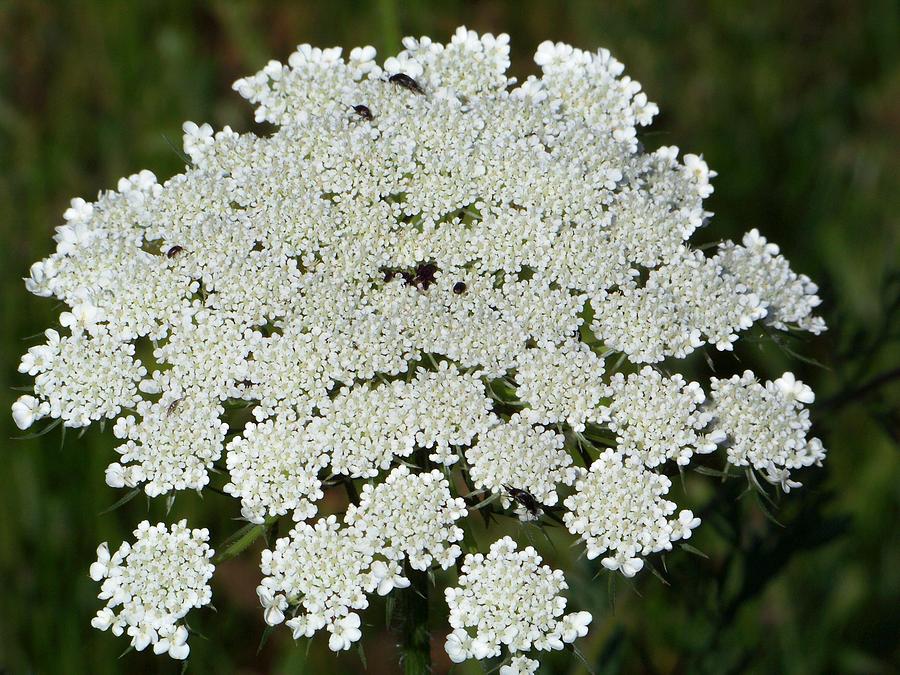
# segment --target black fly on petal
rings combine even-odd
[[[411,77],[403,73],[397,73],[390,76],[388,81],[392,83],[407,89],[415,94],[424,95],[425,93],[424,89]]]
[[[366,106],[361,104],[352,106],[352,108],[357,115],[361,118],[366,121],[372,121],[374,118],[374,116],[370,109]]]
[[[526,490],[514,487],[504,483],[503,486],[507,491],[512,499],[522,506],[530,514],[535,517],[539,516],[542,512],[541,505],[533,495]]]

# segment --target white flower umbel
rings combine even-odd
[[[221,455],[223,442],[229,426],[219,419],[225,410],[221,405],[204,397],[181,392],[166,392],[156,404],[145,400],[137,404],[136,410],[139,420],[133,414],[117,419],[113,430],[115,437],[127,440],[115,450],[121,455],[120,463],[115,463],[107,470],[108,484],[114,487],[131,486],[133,482],[146,482],[145,492],[152,497],[174,490],[192,489],[200,490],[209,482],[208,469]],[[133,477],[120,480],[111,477],[120,475]]]
[[[329,452],[333,472],[356,477],[374,478],[382,470],[388,469],[396,457],[407,457],[413,452],[418,429],[414,399],[407,394],[410,385],[401,379],[377,386],[362,385],[342,388],[334,400],[324,405],[321,416],[310,421],[310,433],[314,441]]]
[[[579,471],[572,465],[572,457],[563,448],[565,438],[556,432],[533,425],[522,414],[515,414],[506,422],[500,423],[479,437],[478,442],[466,449],[465,456],[470,468],[470,475],[473,485],[500,494],[503,505],[507,508],[512,501],[510,489],[527,491],[540,504],[553,507],[558,501],[557,488],[559,484],[570,485],[575,481]],[[520,516],[527,517],[527,513],[520,510]]]
[[[803,405],[814,400],[812,390],[786,371],[779,379],[761,384],[750,370],[740,375],[725,379],[712,378],[711,382],[716,428],[727,435],[727,455],[729,463],[736,466],[749,466],[764,472],[767,479],[787,492],[801,483],[790,480],[790,470],[821,463],[825,456],[825,450],[818,438],[806,439],[811,425],[808,409]]]
[[[486,393],[478,371],[467,374],[461,373],[446,361],[441,361],[435,372],[419,368],[407,394],[414,399],[418,429],[416,436],[416,446],[432,449],[430,460],[443,464],[454,464],[457,460],[457,453],[452,451],[452,447],[469,445],[476,435],[486,432],[498,420],[491,411],[491,403]]]
[[[328,455],[306,428],[296,420],[296,415],[285,415],[258,424],[248,423],[244,432],[229,443],[226,460],[231,481],[223,488],[226,493],[241,499],[241,515],[251,522],[262,523],[267,516],[279,516],[291,512],[295,520],[302,520],[314,516],[316,512],[315,504],[323,495],[318,474],[328,464]]]
[[[344,521],[371,539],[375,549],[390,560],[401,561],[407,557],[412,569],[425,570],[436,560],[443,569],[450,567],[462,551],[456,543],[462,539],[464,531],[453,523],[466,515],[466,505],[464,499],[452,497],[449,484],[443,474],[437,470],[426,473],[412,474],[407,467],[401,465],[392,471],[384,481],[376,486],[365,484],[361,493],[359,506],[350,505]]]
[[[817,286],[806,275],[799,275],[792,271],[786,258],[779,254],[779,246],[769,242],[754,228],[744,235],[741,246],[729,241],[722,244],[715,258],[725,271],[736,278],[755,293],[768,307],[766,322],[778,329],[784,330],[791,326],[817,334],[827,329],[823,319],[812,315],[812,310],[821,304]]]
[[[759,298],[731,276],[727,275],[714,260],[705,258],[701,252],[684,249],[668,263],[652,270],[645,285],[641,287],[625,287],[613,292],[601,292],[591,299],[596,315],[591,329],[609,346],[626,353],[635,362],[657,362],[669,356],[682,358],[704,344],[714,345],[718,350],[732,350],[739,330],[746,329],[767,313]]]
[[[699,519],[665,499],[670,484],[660,467],[671,461],[681,467],[722,444],[732,465],[747,466],[786,491],[798,487],[793,470],[822,461],[822,443],[807,437],[812,390],[789,374],[762,386],[752,374],[713,381],[711,398],[678,374],[678,360],[703,347],[729,351],[757,321],[770,330],[824,331],[814,285],[755,231],[709,255],[691,239],[712,221],[705,204],[716,176],[703,157],[668,146],[646,151],[638,133],[659,111],[608,50],[589,52],[549,40],[536,48],[537,75],[511,79],[509,37],[458,29],[445,45],[425,37],[404,39],[402,51],[379,63],[372,47],[319,49],[308,45],[233,84],[272,130],[264,136],[187,121],[182,128],[188,167],[162,183],[148,170],[129,175],[91,201],[73,198],[55,232],[53,253],[29,267],[26,289],[62,302],[57,326],[23,356],[19,368],[35,385],[11,405],[16,426],[79,427],[113,418],[121,456],[107,466],[106,483],[159,495],[223,485],[250,523],[265,525],[276,517],[313,518],[330,488],[363,495],[340,526],[334,516],[298,525],[264,554],[258,595],[268,624],[288,622],[297,637],[328,629],[331,649],[344,651],[359,639],[367,594],[418,585],[426,573],[459,560],[463,485],[483,509],[514,508],[522,520],[560,519],[609,567],[633,576],[646,556],[690,535]],[[561,645],[587,630],[584,615],[562,616],[557,575],[501,541],[487,560],[470,557],[472,585],[483,583],[490,613],[473,611],[447,641],[453,659]],[[186,655],[187,628],[176,620],[105,608],[94,621],[174,656]],[[189,584],[197,575],[174,563],[157,574],[125,550],[110,569],[141,568],[143,584],[166,586],[177,568]],[[519,653],[503,672],[532,672],[535,663]],[[665,377],[641,366],[665,361]],[[616,449],[597,450],[616,436]]]
[[[597,414],[598,421],[605,423],[617,436],[618,449],[625,454],[636,456],[649,467],[654,467],[668,460],[674,460],[680,465],[687,465],[694,453],[706,454],[715,450],[717,441],[721,440],[721,434],[714,432],[705,432],[713,417],[712,413],[703,407],[706,396],[697,382],[687,383],[683,377],[677,374],[668,379],[647,365],[641,371],[624,376],[621,372],[614,375],[603,393],[612,399],[608,404],[600,407]]]
[[[621,452],[607,448],[591,466],[589,472],[577,481],[575,487],[576,492],[564,501],[567,511],[563,516],[566,527],[585,541],[589,560],[608,552],[601,562],[608,569],[621,571],[627,577],[633,576],[644,567],[643,556],[672,548],[672,542],[684,536],[684,527],[689,526],[688,531],[699,524],[689,512],[683,511],[678,518],[671,518],[677,506],[665,498],[672,483],[667,477],[648,470],[637,456],[623,457]]]
[[[79,331],[70,336],[61,336],[53,329],[46,331],[47,343],[31,349],[21,360],[19,371],[35,375],[34,394],[40,403],[29,407],[42,415],[61,419],[66,427],[82,427],[100,419],[115,417],[123,407],[134,406],[140,399],[136,385],[147,373],[140,360],[134,359],[135,345],[115,339],[103,326],[98,326],[93,335]],[[19,421],[23,424],[28,418],[20,412]]]
[[[500,675],[532,675],[537,672],[539,666],[539,662],[524,656],[518,656],[511,659],[510,663],[500,667],[499,672]]]
[[[264,577],[257,591],[264,610],[266,624],[276,625],[285,621],[287,611],[293,616],[287,622],[295,638],[311,635],[325,627],[331,635],[329,645],[334,652],[347,649],[361,636],[359,618],[355,611],[369,607],[366,594],[376,590],[381,579],[372,569],[374,551],[371,541],[358,530],[340,527],[334,515],[318,520],[314,527],[302,522],[297,524],[288,536],[277,540],[273,549],[263,550],[261,568]]]
[[[542,559],[531,546],[519,551],[512,538],[504,537],[493,544],[488,555],[470,554],[464,558],[457,586],[446,589],[445,596],[450,610],[449,623],[454,630],[448,636],[445,648],[452,661],[459,663],[470,658],[482,659],[500,656],[503,646],[512,654],[533,650],[556,650],[584,635],[592,617],[588,612],[565,614],[567,599],[559,594],[568,588],[562,572],[541,564]]]
[[[566,421],[575,431],[583,431],[585,421],[599,402],[604,390],[603,378],[604,362],[586,344],[579,342],[567,342],[557,349],[527,349],[518,360],[516,380],[518,397],[530,404],[525,414],[536,422],[549,425]]]
[[[356,477],[375,477],[380,470],[387,469],[395,458],[408,457],[416,447],[433,448],[431,460],[448,465],[457,461],[457,453],[451,450],[451,446],[468,445],[476,435],[486,430],[498,420],[491,412],[491,405],[478,373],[463,374],[444,360],[433,372],[420,367],[409,382],[399,380],[373,387],[363,386],[342,389],[335,400],[322,403],[322,417],[311,420],[310,430],[321,446],[330,450],[332,467],[335,472]]]
[[[108,602],[92,621],[92,626],[101,630],[110,630],[117,636],[125,632],[131,637],[131,646],[140,651],[151,645],[156,654],[168,653],[172,658],[185,659],[189,652],[187,628],[181,621],[190,609],[210,604],[211,592],[208,582],[215,568],[210,561],[214,553],[207,543],[209,536],[207,529],[188,529],[187,521],[183,520],[169,527],[162,523],[151,526],[147,520],[140,523],[134,533],[134,544],[123,543],[113,555],[105,542],[97,548],[98,560],[90,566],[90,576],[95,581],[102,582],[99,598]]]

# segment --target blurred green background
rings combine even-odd
[[[176,152],[184,119],[252,130],[250,108],[229,88],[233,80],[261,68],[269,58],[286,59],[296,44],[376,46],[382,58],[398,49],[400,36],[426,34],[445,41],[457,26],[512,34],[513,75],[532,73],[531,54],[542,39],[564,40],[587,49],[608,46],[663,111],[643,140],[649,147],[670,143],[703,155],[719,173],[709,205],[717,216],[698,241],[735,237],[753,226],[780,244],[795,268],[820,282],[829,332],[819,339],[788,345],[826,366],[798,362],[782,350],[748,344],[715,364],[724,372],[753,366],[762,377],[775,378],[788,366],[816,389],[815,430],[831,451],[825,469],[800,476],[806,486],[781,500],[776,526],[743,491],[743,478],[719,487],[710,479],[689,479],[682,502],[709,517],[692,542],[711,556],[707,560],[681,551],[667,556],[669,587],[651,574],[611,587],[595,565],[536,541],[548,560],[567,569],[574,606],[594,612],[592,632],[578,647],[596,673],[887,673],[900,671],[900,466],[897,446],[900,434],[900,225],[900,5],[894,1],[698,2],[508,2],[494,1],[260,2],[1,0],[0,7],[0,434],[3,438],[0,505],[0,673],[75,673],[179,672],[176,664],[141,653],[118,658],[126,643],[88,625],[100,602],[86,572],[98,541],[120,542],[148,512],[142,497],[106,515],[97,515],[120,496],[104,484],[103,468],[113,459],[112,436],[93,429],[62,444],[58,430],[35,440],[18,440],[7,410],[27,379],[15,372],[30,337],[54,323],[60,308],[26,293],[20,280],[31,263],[52,251],[51,235],[70,199],[113,186],[117,178],[147,167],[163,179],[183,168]],[[194,611],[192,623],[209,639],[192,638],[191,673],[356,673],[364,669],[355,651],[333,659],[322,638],[298,646],[281,630],[256,654],[263,626],[254,594],[258,557],[254,553],[222,565],[213,584],[217,611]],[[214,545],[234,529],[235,505],[213,494],[205,500],[179,495],[172,517],[191,512],[193,524],[211,527]],[[394,642],[378,604],[366,614],[368,673],[396,673]],[[586,672],[586,665],[567,652],[546,658],[543,672]],[[433,602],[436,672],[444,672],[442,602]],[[693,359],[693,375],[710,376],[704,360]],[[153,503],[148,517],[164,517],[164,505]]]

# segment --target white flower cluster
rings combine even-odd
[[[295,417],[284,416],[255,424],[248,423],[242,435],[235,438],[228,444],[226,460],[231,481],[222,488],[228,494],[241,499],[241,515],[252,523],[264,523],[266,515],[279,516],[291,512],[295,521],[313,517],[316,512],[315,503],[324,496],[318,474],[328,463],[328,456],[307,427],[299,423]]]
[[[557,650],[585,634],[592,617],[587,611],[564,614],[567,601],[560,593],[568,588],[562,572],[541,564],[542,559],[531,546],[518,552],[516,544],[509,536],[493,543],[488,554],[470,554],[464,558],[457,587],[446,588],[445,595],[450,611],[449,623],[454,630],[448,635],[445,648],[452,661],[458,663],[470,658],[482,659],[499,656],[504,645],[511,654],[533,650]],[[530,667],[529,662],[519,660],[520,667]]]
[[[363,610],[369,605],[366,596],[380,585],[373,568],[373,544],[360,531],[350,528],[341,528],[334,515],[315,522],[314,527],[300,521],[287,537],[278,539],[273,550],[263,550],[261,568],[264,577],[256,592],[264,608],[266,624],[276,625],[285,621],[285,611],[292,607],[297,613],[286,622],[296,637],[311,636],[323,627],[330,632],[329,646],[335,651],[347,649],[361,636],[359,616],[352,610]]]
[[[465,450],[465,457],[470,467],[470,475],[473,485],[500,494],[503,505],[507,508],[511,503],[510,490],[525,490],[542,505],[553,506],[558,502],[557,488],[559,484],[571,485],[578,476],[578,469],[572,466],[572,456],[563,448],[565,439],[562,435],[538,425],[534,425],[523,415],[515,414],[506,422],[501,422],[480,436],[477,442]],[[524,518],[528,515],[519,507],[519,515]]]
[[[107,484],[113,487],[133,486],[145,481],[144,491],[152,497],[175,490],[191,489],[200,490],[209,482],[207,469],[220,457],[221,447],[229,426],[219,419],[225,410],[217,401],[185,394],[177,397],[170,392],[155,402],[143,400],[137,404],[136,411],[140,418],[138,422],[133,414],[119,418],[113,429],[114,436],[127,441],[115,449],[121,455],[120,462],[110,463],[106,473]]]
[[[817,439],[807,440],[811,391],[788,374],[763,386],[751,375],[713,381],[710,401],[699,384],[640,365],[681,358],[708,344],[727,351],[758,320],[775,328],[822,332],[815,286],[753,229],[739,245],[726,241],[711,258],[690,243],[712,214],[704,208],[715,174],[701,157],[669,146],[645,152],[637,136],[659,110],[608,51],[586,52],[561,43],[543,42],[534,57],[542,72],[519,83],[508,76],[509,38],[459,29],[447,45],[412,37],[380,67],[370,46],[343,51],[301,45],[285,64],[275,61],[233,86],[275,130],[265,137],[188,122],[183,125],[187,169],[161,185],[149,170],[129,176],[91,202],[74,198],[56,234],[56,251],[30,268],[27,290],[66,303],[59,326],[23,356],[19,371],[34,377],[34,391],[13,403],[13,420],[23,430],[47,416],[71,428],[114,417],[120,458],[106,469],[108,485],[143,488],[151,496],[207,486],[227,466],[225,492],[240,501],[242,517],[256,524],[289,514],[300,523],[263,556],[260,597],[268,624],[287,622],[298,637],[327,628],[333,650],[347,649],[358,637],[367,594],[407,586],[403,569],[449,568],[459,555],[462,484],[526,518],[559,517],[607,567],[633,576],[647,555],[688,536],[700,521],[665,498],[670,484],[658,467],[669,460],[681,467],[722,445],[731,464],[752,466],[786,490],[797,486],[789,471],[821,461],[825,451]],[[540,566],[536,554],[501,539],[486,558],[468,557],[467,581],[449,597],[457,630],[448,646],[455,658],[557,647],[584,633],[589,617],[563,614],[562,577]],[[185,628],[135,611],[97,620],[178,657],[187,653]],[[328,485],[367,483],[342,523],[327,515],[312,525]],[[190,585],[203,575],[190,559],[162,568],[130,558],[146,586],[171,584],[178,569]],[[517,655],[502,672],[534,672],[536,661]],[[614,438],[618,447],[600,452],[594,445]],[[119,568],[128,550],[109,558]],[[574,467],[575,451],[590,470]]]
[[[98,560],[90,566],[90,578],[102,583],[99,599],[108,601],[92,621],[92,626],[101,630],[111,630],[116,636],[126,632],[131,638],[131,646],[140,651],[151,645],[156,654],[168,653],[172,658],[185,659],[189,652],[187,627],[181,621],[190,609],[210,604],[211,592],[208,582],[215,570],[210,560],[215,552],[208,546],[209,532],[205,529],[189,529],[184,519],[170,528],[162,523],[151,526],[147,520],[140,523],[134,533],[134,544],[123,543],[113,555],[105,541],[97,548]]]
[[[333,472],[354,477],[376,477],[380,470],[388,469],[394,459],[408,457],[416,447],[433,448],[432,461],[449,465],[457,462],[457,455],[450,446],[468,445],[476,435],[485,431],[496,420],[478,374],[463,374],[443,361],[435,372],[420,368],[410,381],[398,380],[376,386],[343,387],[333,400],[322,404],[321,415],[310,422],[313,441],[329,451]]]
[[[711,386],[715,413],[718,419],[717,426],[728,438],[727,460],[734,466],[749,466],[764,472],[767,479],[787,492],[802,484],[790,478],[790,470],[822,463],[826,451],[818,438],[806,439],[811,425],[808,408],[803,407],[815,400],[811,389],[788,371],[781,378],[761,384],[750,370],[726,379],[711,378]]]
[[[621,372],[613,375],[603,393],[612,400],[598,409],[596,417],[617,434],[618,449],[626,455],[638,457],[647,467],[654,467],[672,458],[681,466],[687,465],[695,453],[706,454],[715,450],[717,443],[725,439],[720,431],[704,432],[713,419],[712,413],[702,407],[706,398],[701,386],[696,382],[687,383],[681,375],[665,377],[651,367],[645,366],[641,371],[624,376]]]
[[[704,344],[713,344],[720,350],[731,350],[738,337],[737,331],[748,328],[757,320],[765,316],[766,311],[759,298],[733,277],[727,275],[715,260],[706,258],[701,252],[683,249],[670,261],[650,271],[647,281],[643,287],[624,287],[612,292],[601,292],[591,300],[596,313],[591,328],[608,346],[626,353],[635,362],[657,362],[669,356],[682,358]]]
[[[591,466],[587,474],[576,482],[575,493],[564,501],[568,510],[563,517],[566,527],[585,541],[589,560],[607,552],[613,554],[601,560],[605,568],[621,571],[627,577],[633,576],[644,567],[641,556],[671,548],[674,541],[689,537],[691,530],[701,523],[690,511],[681,511],[677,518],[670,518],[677,508],[674,503],[665,499],[672,482],[665,476],[648,470],[637,456],[625,457],[618,451],[607,448]]]
[[[392,471],[383,482],[374,487],[368,484],[363,487],[358,506],[351,504],[345,516],[346,524],[362,532],[375,543],[378,553],[393,561],[409,560],[410,567],[417,570],[426,570],[434,561],[443,569],[450,568],[462,551],[455,543],[463,539],[463,530],[453,524],[467,513],[465,499],[452,497],[448,482],[438,469],[429,473],[411,474],[406,466],[401,465]]]
[[[379,486],[364,486],[359,504],[348,507],[343,529],[334,515],[321,519],[313,526],[299,522],[287,537],[276,540],[274,550],[264,550],[261,567],[264,577],[258,591],[267,623],[275,625],[283,621],[289,608],[295,615],[287,621],[295,637],[310,636],[323,627],[330,632],[329,646],[335,651],[345,650],[360,637],[358,616],[354,611],[368,607],[367,593],[385,595],[395,588],[405,588],[410,582],[403,575],[404,560],[414,569],[425,570],[434,562],[447,570],[462,552],[456,542],[462,539],[464,531],[453,523],[467,514],[464,499],[452,497],[449,484],[440,471],[412,474],[406,466],[398,466]]]
[[[539,666],[539,662],[524,656],[518,656],[511,659],[509,664],[501,666],[499,673],[501,675],[532,675],[537,672]]]
[[[561,347],[552,349],[528,349],[518,358],[516,379],[518,396],[529,404],[526,414],[533,422],[549,425],[565,422],[576,431],[584,431],[585,422],[599,403],[605,389],[603,380],[604,361],[582,342],[566,342]]]
[[[103,418],[113,418],[124,408],[135,405],[140,399],[136,383],[146,375],[146,370],[139,360],[133,358],[135,351],[134,345],[117,340],[102,326],[95,326],[93,335],[76,329],[71,336],[60,336],[56,330],[48,329],[45,333],[47,343],[31,348],[22,358],[18,371],[35,376],[34,391],[36,397],[22,397],[18,402],[20,412],[15,418],[19,428],[26,428],[38,418],[46,415],[61,419],[67,427],[83,427]],[[26,415],[23,405],[31,412]]]
[[[799,275],[792,271],[786,258],[780,254],[778,245],[768,242],[755,228],[743,235],[742,246],[729,241],[721,245],[715,258],[726,272],[736,278],[758,296],[769,310],[765,321],[778,329],[785,330],[791,325],[816,334],[823,332],[826,328],[823,318],[812,315],[812,310],[822,302],[816,294],[819,288],[805,275]]]

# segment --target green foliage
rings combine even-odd
[[[900,226],[900,138],[900,11],[893,1],[625,3],[384,0],[377,2],[148,1],[10,0],[0,4],[0,285],[0,431],[5,439],[0,492],[0,671],[58,673],[178,672],[180,665],[142,653],[120,655],[123,642],[88,626],[100,602],[86,572],[100,540],[118,544],[142,517],[172,520],[190,514],[195,525],[210,527],[217,551],[238,527],[234,502],[223,496],[179,495],[167,517],[165,500],[132,499],[99,516],[122,495],[104,485],[104,468],[114,457],[112,435],[95,429],[60,446],[60,430],[22,441],[7,412],[25,379],[16,373],[18,358],[61,310],[28,295],[20,281],[30,263],[50,253],[52,232],[71,196],[87,196],[144,167],[164,178],[181,169],[180,126],[185,119],[255,129],[248,107],[230,89],[231,81],[291,52],[295,44],[375,44],[383,55],[406,33],[444,38],[461,22],[479,31],[509,32],[513,39],[513,72],[521,77],[532,71],[530,55],[542,39],[565,40],[585,48],[608,46],[660,106],[662,114],[643,139],[648,146],[675,144],[703,155],[720,174],[709,206],[716,214],[711,238],[735,237],[754,226],[780,245],[795,267],[821,283],[829,331],[822,339],[746,344],[734,355],[697,355],[692,361],[696,378],[751,368],[770,379],[789,366],[816,390],[815,430],[830,451],[825,470],[803,474],[804,486],[768,508],[783,526],[770,521],[741,476],[712,489],[719,478],[686,472],[682,502],[705,520],[690,546],[667,553],[660,577],[643,572],[634,583],[613,580],[550,528],[546,538],[507,522],[509,532],[567,570],[573,606],[594,612],[591,634],[577,646],[597,674],[644,672],[893,672],[900,667],[900,530],[900,413]],[[285,630],[266,635],[255,595],[261,528],[234,543],[249,550],[220,566],[212,589],[218,611],[191,614],[192,627],[209,639],[193,639],[189,672],[363,672],[358,653],[332,655],[321,637],[294,644]],[[382,604],[365,613],[367,673],[394,673],[398,657]],[[568,651],[545,658],[544,672],[585,672],[585,664]],[[440,627],[434,625],[435,673],[447,670]],[[475,520],[465,545],[492,541]],[[430,593],[433,617],[445,616],[439,593]],[[826,365],[797,361],[792,351]],[[469,664],[453,672],[482,672]]]

